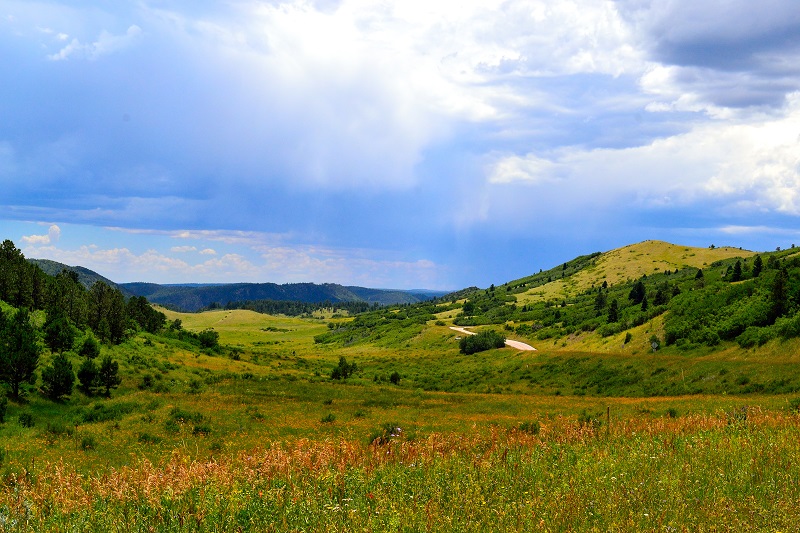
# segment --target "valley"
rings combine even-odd
[[[164,323],[151,331],[129,327],[119,341],[103,341],[99,353],[119,363],[120,384],[108,396],[74,390],[55,402],[43,393],[42,371],[58,357],[41,338],[38,381],[21,383],[21,398],[7,400],[2,425],[0,517],[6,531],[123,530],[205,531],[454,530],[653,530],[670,527],[793,529],[799,525],[793,509],[798,497],[800,424],[800,337],[793,335],[798,281],[794,250],[762,253],[763,270],[754,269],[755,254],[726,248],[699,250],[650,241],[626,248],[582,257],[531,276],[484,289],[472,289],[424,302],[381,307],[354,315],[332,306],[301,316],[271,315],[236,308],[187,313],[156,307]],[[532,351],[509,346],[464,353],[462,328],[535,347]],[[63,354],[75,370],[80,366],[79,339],[90,334],[88,327]],[[785,273],[783,313],[771,319],[777,283]],[[34,310],[32,321],[44,328],[48,310]],[[15,307],[5,303],[3,313],[13,316]],[[698,337],[698,323],[709,331]],[[639,282],[645,293],[637,303]]]

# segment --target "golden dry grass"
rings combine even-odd
[[[716,261],[737,257],[747,258],[753,256],[755,252],[729,247],[701,248],[676,245],[661,241],[650,240],[609,251],[598,257],[593,265],[565,279],[555,280],[543,286],[532,289],[517,296],[518,302],[522,304],[569,298],[593,286],[599,286],[605,281],[612,285],[668,270],[684,269],[688,267],[705,268]]]

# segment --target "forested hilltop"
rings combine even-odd
[[[444,291],[400,290],[376,289],[327,283],[288,283],[284,284],[266,283],[239,283],[196,285],[162,285],[150,283],[127,283],[119,285],[121,289],[128,291],[132,294],[146,297],[150,302],[178,311],[193,312],[224,307],[231,308],[259,308],[268,309],[272,312],[279,307],[289,314],[297,314],[297,307],[285,305],[277,307],[275,302],[294,302],[308,304],[307,310],[343,304],[350,310],[362,311],[374,306],[416,303],[443,295]]]

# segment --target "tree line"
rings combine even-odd
[[[76,273],[65,270],[55,276],[48,275],[37,266],[27,261],[11,240],[5,240],[0,247],[0,300],[9,305],[0,309],[0,381],[6,385],[12,398],[19,399],[22,384],[34,382],[42,350],[41,339],[54,355],[50,365],[42,369],[42,393],[55,400],[68,396],[77,378],[82,390],[88,394],[103,392],[108,395],[111,389],[119,385],[118,364],[107,356],[94,361],[100,354],[100,343],[117,344],[136,331],[157,332],[164,327],[167,318],[164,314],[152,308],[144,297],[133,297],[126,300],[120,290],[98,281],[88,289],[81,284]],[[83,361],[76,375],[65,353],[75,348]]]

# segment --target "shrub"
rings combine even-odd
[[[94,436],[84,436],[81,441],[81,448],[83,451],[94,450],[96,447],[96,442]]]
[[[740,335],[736,338],[736,342],[743,348],[749,348],[755,346],[762,346],[774,337],[775,335],[774,329],[770,327],[760,327],[750,326]]]
[[[341,380],[346,379],[355,373],[358,369],[357,364],[354,362],[349,364],[344,356],[341,356],[338,365],[332,370],[330,378],[336,380]]]
[[[400,382],[401,378],[400,374],[396,371],[394,371],[390,376],[389,381],[393,384],[398,385]]]
[[[214,349],[219,347],[219,333],[214,330],[209,328],[204,330],[197,334],[198,339],[202,348],[210,349]]]
[[[394,439],[401,438],[403,431],[399,424],[394,422],[389,422],[381,425],[382,426],[372,433],[369,440],[370,443],[376,445],[384,445]]]
[[[7,410],[8,401],[7,396],[3,395],[1,396],[0,397],[0,423],[4,423]]]
[[[528,421],[520,423],[518,427],[519,431],[536,435],[538,435],[541,429],[541,425],[539,421],[531,421],[533,422]]]
[[[141,390],[145,390],[150,389],[154,386],[154,380],[153,375],[148,373],[143,375],[140,383],[137,387]]]
[[[331,413],[329,413],[321,419],[322,424],[323,423],[333,423],[336,419],[335,415]]]
[[[138,442],[142,444],[157,444],[161,442],[161,438],[146,432],[138,434]]]
[[[463,337],[460,341],[459,347],[461,352],[467,355],[496,348],[502,348],[505,344],[505,337],[501,334],[494,330],[485,330],[473,335]]]
[[[21,426],[27,428],[34,427],[35,424],[34,419],[31,413],[20,413],[18,417],[18,421]]]
[[[201,423],[195,425],[192,430],[192,434],[195,436],[208,436],[211,432],[211,426],[205,423]]]
[[[597,329],[598,334],[603,337],[608,337],[616,334],[621,331],[622,327],[617,321],[612,323],[604,324]]]

